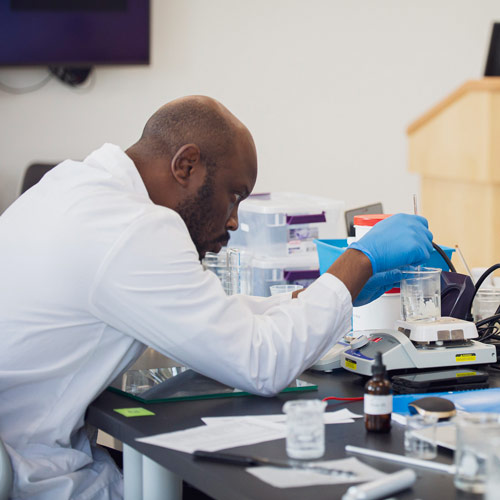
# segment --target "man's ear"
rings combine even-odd
[[[193,175],[195,170],[200,166],[200,148],[195,144],[186,144],[179,149],[172,160],[171,165],[171,170],[174,177],[181,185],[186,186]]]

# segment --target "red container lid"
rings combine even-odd
[[[394,214],[365,214],[363,215],[355,215],[353,221],[355,226],[373,226],[377,223],[389,217]]]

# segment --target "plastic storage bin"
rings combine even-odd
[[[323,274],[331,265],[346,249],[348,245],[346,239],[326,239],[324,240],[315,240],[318,252],[320,273]],[[441,255],[433,248],[429,260],[421,265],[425,267],[431,267],[443,269],[445,271],[449,270],[448,266]],[[450,260],[455,250],[456,249],[440,245],[441,250],[442,249]]]
[[[317,252],[313,239],[334,238],[345,237],[345,225],[343,220],[344,202],[305,194],[282,192],[277,192],[251,196],[240,204],[238,215],[239,219],[239,228],[231,237],[230,245],[249,250],[256,256],[277,256],[303,255]]]
[[[266,297],[271,295],[269,287],[276,284],[297,284],[306,287],[320,275],[318,257],[316,252],[303,255],[292,255],[288,257],[255,257],[252,261],[252,294],[256,296],[261,296]]]

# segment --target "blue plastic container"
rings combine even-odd
[[[347,239],[317,239],[313,241],[316,245],[318,253],[319,261],[320,275],[327,271],[332,264],[347,248]],[[421,266],[428,267],[439,268],[445,271],[449,271],[449,267],[441,255],[434,249],[432,250],[429,260]],[[441,248],[450,260],[455,249],[440,245]]]

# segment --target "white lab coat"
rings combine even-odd
[[[322,276],[295,300],[274,297],[267,299],[239,296],[226,297],[215,274],[203,270],[185,224],[175,211],[152,204],[139,174],[130,158],[118,147],[107,143],[82,162],[66,161],[49,172],[38,184],[23,195],[0,217],[0,432],[13,462],[15,474],[13,498],[60,499],[119,499],[122,494],[122,476],[106,453],[91,445],[84,422],[85,407],[149,346],[183,364],[224,383],[255,393],[269,396],[280,390],[324,353],[350,327],[351,297],[344,285],[330,274]]]

